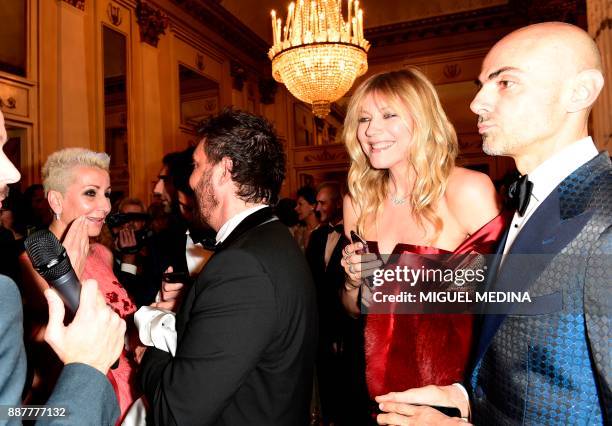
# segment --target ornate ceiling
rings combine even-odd
[[[359,3],[364,11],[364,28],[373,28],[445,15],[476,10],[506,4],[508,0],[419,0],[415,1],[399,0],[363,0]],[[262,39],[268,42],[271,41],[271,25],[270,10],[275,9],[285,22],[287,10],[290,0],[260,0],[256,2],[241,0],[221,0],[219,3],[253,31]],[[343,7],[346,8],[346,0],[343,0]]]
[[[384,61],[386,56],[399,54],[406,51],[406,43],[411,44],[411,52],[425,49],[430,52],[434,49],[452,51],[457,43],[461,43],[462,37],[479,33],[484,34],[483,40],[490,44],[491,40],[518,27],[531,23],[551,20],[570,22],[586,28],[586,0],[360,0],[364,10],[365,36],[372,45],[368,56],[371,61]],[[274,9],[285,18],[288,0],[168,0],[181,8],[213,31],[214,35],[230,43],[241,52],[242,59],[236,58],[241,69],[248,68],[270,67],[267,55],[271,40],[271,24],[270,11]],[[346,0],[342,2],[346,8]]]

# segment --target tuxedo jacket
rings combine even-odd
[[[602,153],[572,173],[542,202],[518,234],[499,271],[489,270],[495,277],[489,291],[528,291],[532,303],[514,303],[507,312],[484,316],[475,367],[470,378],[472,415],[474,424],[599,424],[611,422],[612,341],[610,337],[612,306],[611,276],[612,240],[612,168],[607,153]],[[504,250],[502,242],[498,255]]]
[[[217,249],[187,293],[176,318],[177,344],[176,356],[172,358],[168,353],[152,348],[147,350],[141,365],[143,388],[151,404],[154,425],[304,425],[308,423],[317,325],[314,287],[308,267],[300,250],[286,227],[272,215],[268,207],[247,216]]]
[[[349,242],[343,234],[334,248],[326,267],[324,258],[329,226],[321,226],[312,232],[309,243],[305,254],[311,269],[317,292],[317,303],[319,311],[320,329],[320,339],[322,344],[327,346],[331,343],[337,343],[342,337],[344,322],[349,320],[341,303],[340,292],[345,282],[345,272],[340,263],[343,255],[342,250]]]
[[[36,424],[63,425],[113,426],[120,415],[119,406],[113,388],[106,376],[88,365],[74,363],[65,365],[46,406],[66,408],[66,417],[51,417],[39,420]],[[6,276],[0,275],[0,405],[17,406],[21,404],[21,398],[26,377],[26,357],[23,341],[23,322],[21,297],[14,282]],[[8,420],[0,418],[0,424],[17,425],[22,424],[19,419]]]

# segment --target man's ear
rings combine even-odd
[[[221,164],[222,172],[220,176],[220,180],[219,183],[222,184],[231,181],[233,166],[233,161],[228,157],[223,157],[220,162]]]
[[[53,190],[49,190],[47,194],[47,199],[50,206],[56,216],[61,215],[63,208],[63,198],[62,194],[58,191]]]
[[[602,74],[599,70],[592,69],[582,71],[575,77],[571,87],[571,96],[567,108],[568,112],[577,112],[591,107],[599,96],[604,84],[604,79]]]

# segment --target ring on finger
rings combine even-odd
[[[353,264],[349,264],[349,271],[351,274],[355,274],[355,271],[353,269]]]

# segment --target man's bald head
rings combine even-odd
[[[586,32],[577,26],[561,22],[546,22],[535,24],[516,30],[502,39],[493,47],[492,52],[497,49],[520,48],[533,54],[546,55],[558,66],[563,67],[563,71],[581,72],[585,70],[592,69],[602,72],[602,64],[600,52],[596,44]]]
[[[516,30],[498,42],[485,57],[479,79],[483,85],[469,107],[479,116],[479,131],[483,138],[483,150],[490,155],[505,155],[512,156],[521,172],[527,172],[564,147],[588,135],[588,115],[604,84],[601,68],[601,59],[598,49],[587,33],[573,25],[556,22],[536,24]]]

